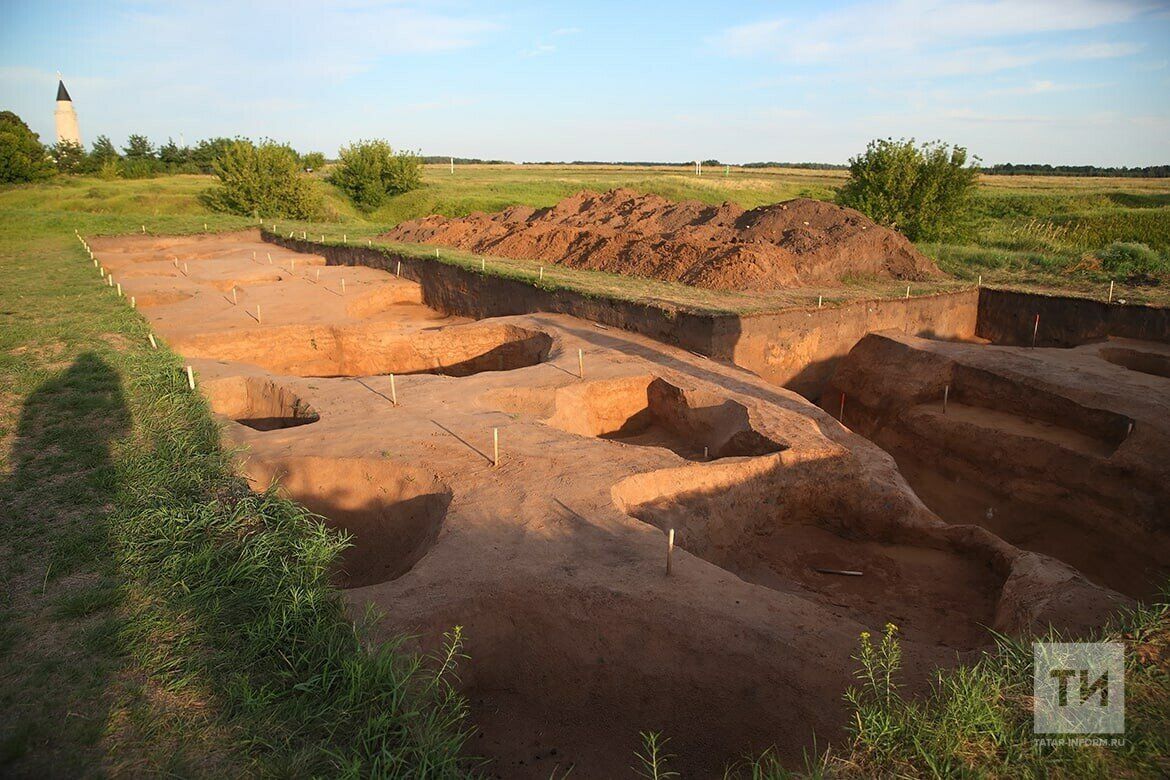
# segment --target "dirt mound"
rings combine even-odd
[[[640,194],[628,189],[616,189],[601,194],[584,190],[544,210],[518,205],[491,216],[478,212],[457,220],[436,215],[404,223],[382,236],[388,240],[443,245],[479,253],[556,263],[576,268],[647,277],[722,290],[767,290],[800,285],[832,283],[849,276],[869,275],[918,280],[940,276],[940,271],[903,236],[872,221],[859,212],[820,201],[800,198],[747,211],[729,202],[716,207],[696,201],[673,202],[658,196]]]

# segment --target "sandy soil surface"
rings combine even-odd
[[[435,216],[405,222],[383,236],[389,240],[441,245],[502,257],[541,260],[573,267],[672,281],[719,290],[764,291],[799,285],[834,283],[848,277],[871,275],[920,281],[941,276],[940,270],[902,235],[877,224],[859,212],[820,201],[800,198],[747,211],[729,202],[716,207],[696,201],[675,202],[625,189],[617,189],[601,194],[583,191],[545,209],[517,206],[491,216],[480,213],[457,219]]]
[[[338,574],[356,616],[372,603],[385,614],[381,635],[409,632],[425,650],[456,624],[464,628],[469,658],[460,673],[478,731],[470,750],[492,759],[491,772],[504,777],[548,777],[555,765],[585,779],[626,775],[642,730],[663,730],[685,776],[712,776],[731,759],[773,745],[788,759],[841,734],[858,635],[894,620],[902,629],[909,689],[923,690],[931,670],[990,642],[989,629],[1018,633],[1050,622],[1075,630],[1095,623],[1125,599],[1050,558],[1014,548],[980,527],[947,525],[930,512],[907,486],[890,456],[810,403],[743,371],[634,335],[562,315],[532,315],[468,322],[426,308],[416,285],[372,268],[322,266],[322,258],[279,250],[248,233],[210,237],[92,239],[92,247],[164,339],[189,360],[230,441],[246,448],[242,466],[258,489],[279,478],[282,489],[355,538]],[[671,575],[665,573],[666,529],[678,534]]]
[[[1010,347],[937,341],[885,332],[868,336],[841,362],[821,402],[839,415],[841,393],[846,394],[845,422],[894,454],[903,473],[926,503],[947,521],[982,525],[1013,544],[1060,558],[1098,582],[1140,599],[1152,596],[1170,579],[1170,382],[1170,345],[1117,339],[1067,349]]]

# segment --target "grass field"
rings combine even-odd
[[[1170,303],[1170,179],[1149,179],[982,176],[972,216],[960,240],[920,245],[953,279],[914,285],[914,295],[949,290],[983,280],[984,284],[1105,298],[1111,281],[1115,282],[1115,297],[1133,302]],[[830,199],[845,180],[846,172],[797,169],[718,169],[697,177],[688,169],[615,166],[456,166],[453,175],[445,165],[425,167],[423,188],[394,198],[372,214],[360,213],[330,186],[321,182],[326,195],[323,222],[280,222],[288,229],[339,240],[341,232],[362,241],[403,220],[435,213],[458,217],[476,211],[490,212],[518,203],[545,207],[584,188],[602,190],[622,186],[675,199],[696,199],[711,203],[732,201],[749,208],[797,196]],[[195,197],[213,181],[209,177],[179,176],[155,179],[111,182],[87,178],[64,178],[0,193],[0,205],[30,213],[85,213],[99,220],[104,214],[138,213],[152,232],[166,232],[166,220],[174,216],[196,217],[207,214]],[[904,285],[876,279],[848,279],[843,286],[789,290],[760,295],[725,294],[623,278],[546,268],[556,282],[598,293],[661,300],[742,312],[813,303],[821,296],[828,303],[860,297],[886,297],[904,294]],[[1163,273],[1139,284],[1106,269],[1092,256],[1115,242],[1139,242],[1161,254]],[[501,260],[496,265],[521,274],[536,270],[533,262]],[[212,225],[231,223],[221,215],[206,215]]]
[[[445,682],[458,656],[457,637],[444,658],[418,658],[397,647],[370,648],[346,618],[324,573],[340,542],[295,504],[242,490],[204,401],[186,390],[176,355],[148,349],[146,323],[99,283],[73,233],[184,233],[245,227],[250,220],[205,213],[195,196],[211,182],[199,176],[135,181],[63,179],[0,191],[0,513],[0,775],[25,777],[130,775],[449,776],[466,774],[464,707]],[[940,676],[935,697],[907,703],[883,690],[877,705],[862,686],[853,741],[810,763],[810,774],[1146,776],[1166,771],[1170,715],[1170,633],[1165,604],[1126,617],[1114,633],[1131,644],[1131,726],[1125,751],[1062,749],[1034,753],[1028,742],[1027,676],[1017,647]],[[979,244],[927,247],[967,279],[984,268],[985,280],[1100,291],[1092,269],[1073,270],[1084,242],[1140,239],[1165,251],[1168,184],[1136,180],[1015,180],[986,182],[979,196],[989,214]],[[332,222],[298,226],[308,231],[369,237],[401,219],[434,211],[455,215],[521,201],[545,206],[583,187],[629,186],[666,195],[755,205],[801,194],[826,197],[841,180],[836,172],[754,171],[696,178],[683,171],[614,168],[468,167],[451,174],[438,165],[427,170],[426,186],[363,218],[331,194]],[[1021,231],[1038,220],[1077,226],[1033,246]],[[766,757],[736,770],[743,776],[780,777],[784,770]],[[623,286],[621,280],[596,279],[629,294],[673,296],[682,291]]]

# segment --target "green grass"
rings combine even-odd
[[[845,693],[853,713],[847,743],[820,753],[811,750],[798,770],[783,765],[771,751],[728,768],[727,778],[760,780],[837,777],[920,777],[961,778],[984,777],[1056,778],[1165,776],[1170,755],[1170,607],[1165,596],[1157,602],[1122,613],[1113,624],[1082,640],[1120,642],[1125,645],[1125,732],[1121,735],[1105,735],[1105,739],[1121,738],[1122,744],[1078,744],[1069,740],[1040,741],[1033,730],[1032,698],[1033,690],[1031,641],[997,637],[997,645],[971,663],[936,672],[928,694],[914,699],[901,692],[901,652],[896,628],[890,624],[881,638],[862,634],[857,657],[857,684]],[[1072,641],[1053,634],[1046,641]]]
[[[344,541],[299,506],[270,494],[255,495],[237,475],[204,400],[187,389],[178,356],[148,347],[146,323],[99,280],[72,230],[89,234],[140,231],[179,233],[239,227],[247,221],[191,211],[191,196],[205,182],[181,177],[175,181],[115,182],[70,181],[0,191],[0,310],[5,320],[0,332],[0,508],[0,775],[29,777],[143,774],[431,777],[463,776],[471,766],[460,754],[466,735],[465,704],[449,685],[460,657],[457,630],[439,657],[420,657],[396,642],[371,646],[367,622],[354,626],[327,574]],[[110,198],[90,198],[92,187]]]
[[[458,656],[457,635],[441,658],[418,658],[401,645],[367,647],[364,627],[351,625],[324,574],[342,542],[296,505],[246,490],[235,474],[203,400],[186,390],[176,355],[146,348],[146,324],[97,280],[71,232],[175,234],[248,228],[252,220],[204,212],[194,196],[211,182],[205,177],[182,176],[151,180],[63,179],[0,191],[0,451],[5,467],[0,483],[0,557],[0,774],[18,776],[132,774],[413,776],[463,774],[464,705],[447,684]],[[858,718],[851,743],[810,755],[797,775],[1145,775],[1167,770],[1157,759],[1168,754],[1167,607],[1161,604],[1131,615],[1114,633],[1153,653],[1133,655],[1129,701],[1134,718],[1126,751],[1030,751],[1022,648],[1009,643],[975,663],[941,674],[927,699],[856,700]],[[971,240],[923,246],[960,280],[1100,294],[1105,276],[1082,256],[1118,241],[1144,243],[1164,253],[1170,188],[1165,181],[1040,179],[984,180]],[[361,215],[330,191],[327,222],[279,226],[356,243],[403,219],[437,211],[454,216],[520,202],[543,207],[581,188],[627,186],[672,197],[757,205],[802,194],[828,198],[842,179],[836,172],[755,171],[696,178],[681,170],[557,167],[463,167],[453,176],[437,165],[427,169],[424,189],[397,198],[373,215]],[[820,290],[743,297],[611,275],[545,268],[546,286],[653,301],[668,307],[744,311],[809,302]],[[899,293],[863,278],[826,292],[826,303],[856,296]],[[790,771],[768,754],[732,769],[732,776],[781,777]],[[537,264],[490,258],[487,272],[535,281]],[[669,771],[669,753],[658,740],[639,760],[643,769]],[[440,261],[475,269],[481,258],[442,249]],[[1163,289],[1119,286],[1131,299],[1166,300]],[[386,250],[432,255],[434,249],[397,246]]]

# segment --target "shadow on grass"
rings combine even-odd
[[[24,401],[10,458],[14,468],[0,487],[0,549],[7,548],[0,581],[4,589],[0,602],[0,667],[0,774],[16,776],[74,775],[98,763],[99,742],[105,730],[110,702],[102,693],[121,665],[119,621],[112,611],[122,600],[122,591],[106,576],[114,558],[106,514],[118,486],[110,445],[129,430],[130,416],[119,373],[95,353],[82,353],[64,370],[40,384]]]

